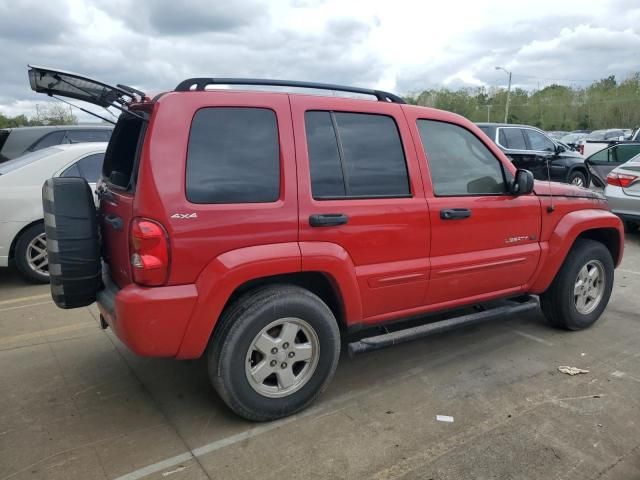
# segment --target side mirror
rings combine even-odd
[[[511,194],[516,195],[522,195],[529,194],[533,192],[534,182],[534,177],[531,171],[524,169],[518,169],[516,172],[514,181],[511,185]]]
[[[558,145],[560,144],[556,145],[556,153],[561,153],[566,151],[566,148],[562,145]]]

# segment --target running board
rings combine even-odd
[[[452,318],[392,332],[359,340],[348,345],[349,356],[351,356],[408,342],[432,335],[452,330],[464,326],[481,323],[507,316],[513,316],[535,310],[539,307],[537,299],[533,297],[525,297],[525,301],[508,301],[507,305],[498,306],[490,309]]]

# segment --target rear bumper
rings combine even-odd
[[[625,220],[632,220],[637,221],[640,217],[640,197],[626,194],[621,187],[607,185],[604,192],[611,211],[620,217]]]
[[[105,288],[97,294],[97,305],[105,320],[122,342],[135,353],[142,356],[165,357],[176,357],[197,298],[197,290],[194,284],[174,286],[147,288],[132,284],[120,289],[106,273],[103,278]]]

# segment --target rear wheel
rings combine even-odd
[[[587,176],[583,171],[579,170],[575,170],[569,174],[568,183],[581,187],[588,187],[587,182]]]
[[[295,286],[281,285],[267,287],[250,292],[239,299],[224,313],[215,331],[208,353],[208,365],[210,378],[214,387],[224,401],[235,413],[249,420],[258,421],[272,420],[295,413],[312,403],[324,390],[333,376],[339,359],[340,337],[337,323],[331,311],[321,299],[307,290]]]
[[[17,269],[26,280],[36,283],[49,283],[48,257],[46,245],[46,237],[43,223],[37,223],[29,227],[21,234],[16,243],[15,252],[14,256]]]
[[[578,239],[569,253],[565,261],[548,290],[541,297],[541,303],[543,311],[549,323],[556,327],[571,330],[578,330],[589,327],[599,318],[606,307],[612,291],[614,274],[614,264],[610,252],[602,243],[587,239]]]

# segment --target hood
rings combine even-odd
[[[605,198],[602,193],[585,188],[563,183],[534,180],[534,193],[539,196],[550,196],[548,195],[558,196],[604,200]]]

